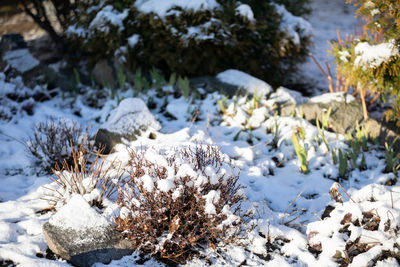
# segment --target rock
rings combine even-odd
[[[242,93],[246,93],[245,92],[237,86],[236,86],[222,82],[216,78],[211,76],[204,76],[200,77],[190,78],[190,87],[193,88],[200,88],[204,89],[207,93],[220,92],[224,93],[231,97],[235,95],[238,92],[243,91]]]
[[[0,44],[0,51],[2,56],[7,52],[14,50],[27,48],[27,44],[24,40],[23,36],[21,34],[15,33],[9,33],[11,34],[6,34],[2,36]]]
[[[370,138],[378,138],[380,144],[384,145],[386,141],[390,147],[391,146],[395,151],[399,152],[400,150],[400,137],[399,139],[400,133],[399,128],[387,122],[383,121],[379,121],[375,119],[371,118],[369,118],[369,119],[361,125],[365,126]]]
[[[253,95],[256,88],[258,96],[265,97],[272,92],[272,88],[267,83],[241,71],[231,69],[218,74],[216,77],[209,76],[205,76],[193,78],[190,79],[190,86],[193,88],[200,88],[205,89],[208,93],[217,92],[221,92],[226,94],[231,97],[238,93],[242,94],[246,94]]]
[[[238,70],[230,69],[220,73],[215,77],[221,82],[235,87],[239,90],[244,90],[245,93],[252,95],[256,92],[258,96],[265,98],[274,91],[271,86],[265,82],[248,74]],[[237,92],[233,92],[233,94],[235,93]]]
[[[328,126],[335,132],[344,134],[355,127],[356,122],[363,122],[363,113],[361,103],[352,96],[341,92],[337,93],[325,94],[311,98],[306,104],[296,106],[296,112],[300,112],[302,110],[305,120],[314,121],[318,118],[321,121],[323,113],[328,111],[329,107],[332,109]],[[293,105],[290,109],[286,107],[282,108],[281,115],[288,116],[293,112]]]
[[[106,122],[102,125],[97,133],[95,141],[98,146],[105,146],[103,152],[107,154],[111,151],[115,144],[120,143],[124,139],[131,141],[136,140],[136,136],[142,131],[146,131],[148,129],[159,130],[161,127],[159,123],[150,112],[144,102],[138,98],[129,98],[122,100],[118,107],[111,112],[109,117]]]
[[[310,99],[307,97],[305,97],[299,92],[285,88],[286,87],[280,87],[275,91],[277,92],[272,93],[267,101],[267,103],[276,103],[280,105],[289,105],[287,104],[300,105],[304,104]]]
[[[116,260],[132,253],[133,249],[132,242],[125,240],[122,236],[107,219],[92,208],[81,195],[74,195],[68,202],[65,206],[64,206],[43,225],[43,233],[50,250],[76,266],[90,266],[97,262],[108,264],[112,260]]]
[[[96,63],[92,71],[92,74],[95,81],[97,83],[104,86],[110,86],[114,87],[115,86],[117,82],[115,76],[115,72],[112,64],[111,64],[106,60],[100,60],[100,61]]]
[[[23,49],[10,50],[10,51],[4,53],[3,58],[4,62],[5,61],[22,74],[31,70],[38,66],[40,62],[35,58],[33,57],[27,48],[23,48]]]
[[[292,114],[295,109],[296,105],[301,105],[305,103],[310,99],[306,97],[305,97],[299,92],[288,89],[283,87],[279,87],[276,91],[277,92],[272,93],[266,102],[266,105],[270,107],[272,109],[276,109],[279,115],[280,114],[285,114],[285,116]]]

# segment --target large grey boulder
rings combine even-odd
[[[99,146],[104,146],[104,153],[110,153],[113,147],[124,139],[128,141],[136,140],[136,138],[140,133],[149,129],[154,130],[159,130],[161,127],[159,123],[149,111],[146,104],[140,98],[128,98],[123,100],[122,100],[118,107],[111,112],[109,117],[105,123],[99,129],[96,136],[96,144]]]
[[[215,77],[209,76],[198,77],[190,79],[190,86],[193,88],[200,88],[205,89],[208,93],[217,92],[221,92],[221,91],[231,97],[238,93],[252,95],[257,91],[257,95],[264,98],[274,91],[271,86],[265,82],[244,72],[237,70],[233,69],[229,69],[216,75]]]
[[[115,71],[113,65],[113,64],[106,60],[100,60],[100,61],[96,63],[92,71],[92,74],[95,81],[97,83],[104,86],[109,86],[114,87],[117,83]]]
[[[354,129],[356,122],[361,123],[363,120],[362,104],[355,98],[351,95],[341,92],[337,93],[328,93],[308,99],[310,100],[304,104],[296,106],[296,113],[302,110],[305,120],[314,121],[318,118],[321,122],[322,118],[322,114],[326,113],[331,107],[331,114],[329,120],[329,128],[338,133],[344,134],[350,130]],[[293,106],[288,106],[281,109],[281,116],[289,116],[293,111]]]
[[[24,40],[23,36],[21,34],[15,33],[10,33],[2,36],[0,44],[0,54],[3,55],[7,52],[12,50],[21,49],[27,48],[27,44]]]
[[[134,252],[132,242],[125,240],[122,236],[107,219],[92,208],[81,195],[74,195],[68,202],[65,206],[64,206],[43,225],[43,234],[50,250],[76,266],[90,266],[95,263],[99,262],[107,264],[113,260],[119,259]]]
[[[400,129],[394,125],[383,120],[378,120],[371,118],[370,118],[362,124],[366,129],[371,139],[372,138],[377,138],[380,144],[384,145],[386,141],[390,147],[391,146],[395,151],[400,152]]]

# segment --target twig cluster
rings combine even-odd
[[[82,128],[77,122],[68,120],[55,120],[54,118],[50,118],[46,123],[37,123],[33,131],[33,136],[28,141],[26,145],[28,152],[34,157],[36,165],[40,167],[46,172],[51,173],[52,169],[54,168],[55,164],[62,165],[64,160],[69,164],[73,164],[73,158],[71,149],[79,149],[80,144],[84,146],[85,150],[89,150],[88,129],[84,130]]]
[[[116,164],[115,162],[107,163],[100,155],[102,150],[98,150],[95,156],[85,150],[85,146],[81,145],[78,151],[71,146],[72,164],[64,160],[61,166],[56,163],[55,168],[53,171],[57,178],[50,178],[57,184],[56,188],[46,187],[50,193],[45,197],[54,207],[59,203],[64,205],[70,195],[76,194],[87,195],[90,204],[95,206],[102,207],[103,200],[105,197],[110,198],[116,191],[116,186],[121,180],[124,172],[120,164]],[[94,157],[92,161],[89,160]]]
[[[146,158],[146,151],[138,152],[132,151],[130,157],[130,181],[118,190],[119,196],[120,214],[116,219],[117,229],[134,242],[136,248],[147,254],[153,255],[182,264],[195,253],[195,248],[198,244],[207,243],[214,247],[217,241],[232,242],[239,231],[242,221],[238,214],[243,198],[239,191],[241,186],[237,185],[238,174],[229,163],[224,162],[220,151],[217,147],[197,145],[180,150],[174,150],[171,156],[161,155],[166,159],[164,163]],[[168,180],[174,184],[167,191],[159,185]],[[185,172],[181,172],[184,165],[190,165],[191,169]],[[210,209],[210,196],[214,196],[212,204]]]

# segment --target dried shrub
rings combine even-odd
[[[74,121],[62,119],[58,120],[52,118],[44,123],[37,123],[33,131],[33,136],[30,137],[26,145],[28,151],[33,157],[36,165],[46,172],[51,173],[55,165],[55,164],[62,165],[64,160],[69,164],[73,163],[72,149],[78,150],[80,145],[84,146],[86,150],[90,150],[88,136],[89,136],[88,129],[84,130],[82,128],[79,124]]]
[[[120,163],[112,162],[108,163],[100,156],[101,150],[98,150],[96,154],[94,155],[85,150],[85,146],[81,144],[78,150],[71,147],[72,164],[69,164],[65,159],[63,162],[61,167],[56,163],[55,169],[53,171],[57,178],[50,178],[56,183],[51,186],[46,187],[49,193],[45,198],[55,207],[64,205],[70,198],[74,194],[78,194],[83,195],[88,202],[94,206],[102,207],[104,198],[110,198],[116,191],[116,186],[120,181],[124,172]]]
[[[232,242],[240,231],[242,220],[238,215],[243,197],[239,185],[237,185],[238,172],[226,159],[217,147],[197,145],[180,150],[172,150],[162,153],[149,149],[141,152],[132,151],[130,157],[130,174],[131,180],[119,189],[119,197],[117,201],[120,207],[120,213],[116,219],[117,229],[133,242],[137,249],[147,254],[179,263],[183,263],[192,256],[198,244],[210,244],[213,248],[218,241]]]

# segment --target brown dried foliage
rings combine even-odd
[[[176,263],[185,263],[195,252],[196,245],[201,244],[215,245],[217,241],[232,242],[239,232],[242,221],[239,216],[233,224],[222,224],[228,218],[222,211],[226,204],[234,214],[238,214],[243,197],[239,193],[240,186],[237,185],[238,175],[226,177],[219,172],[223,163],[220,150],[216,147],[208,146],[204,148],[199,145],[193,148],[188,148],[178,151],[172,156],[167,158],[168,166],[173,168],[175,176],[180,168],[179,162],[183,159],[185,163],[189,163],[195,171],[207,177],[208,181],[199,188],[194,185],[194,178],[188,175],[174,179],[175,186],[182,188],[180,196],[173,197],[172,190],[165,192],[158,190],[147,191],[138,179],[145,174],[159,180],[167,178],[167,171],[165,167],[149,161],[144,156],[144,152],[138,153],[132,151],[130,157],[130,182],[120,189],[118,202],[121,210],[125,208],[129,210],[129,216],[120,214],[116,219],[117,229],[134,242],[136,248],[146,254],[154,255],[159,258],[170,260]],[[219,201],[215,203],[216,214],[212,215],[205,213],[206,200],[202,197],[208,194],[212,190],[218,191],[220,195]],[[205,171],[207,166],[213,167],[219,177],[218,183],[212,184]]]
[[[121,180],[124,172],[120,163],[112,162],[106,166],[105,161],[101,156],[101,149],[94,155],[86,150],[84,145],[80,145],[79,151],[71,146],[71,151],[72,163],[68,163],[65,159],[61,166],[56,163],[53,173],[56,175],[56,178],[50,178],[58,185],[58,189],[46,187],[50,192],[44,199],[48,200],[54,207],[59,202],[64,201],[67,195],[76,194],[86,195],[95,189],[99,189],[99,195],[90,202],[91,205],[101,207],[105,197],[110,198],[116,191],[116,186]],[[90,179],[89,185],[85,185],[86,181],[84,182],[85,179]]]
[[[51,173],[56,164],[61,165],[63,164],[64,160],[69,164],[73,164],[73,156],[69,147],[79,150],[79,145],[85,145],[85,150],[89,150],[88,134],[88,128],[84,131],[78,123],[72,121],[56,120],[54,118],[50,118],[46,123],[38,123],[33,130],[33,136],[29,138],[29,140],[26,146],[28,151],[33,157],[35,159],[35,163],[47,173]],[[79,140],[83,137],[83,140]]]

